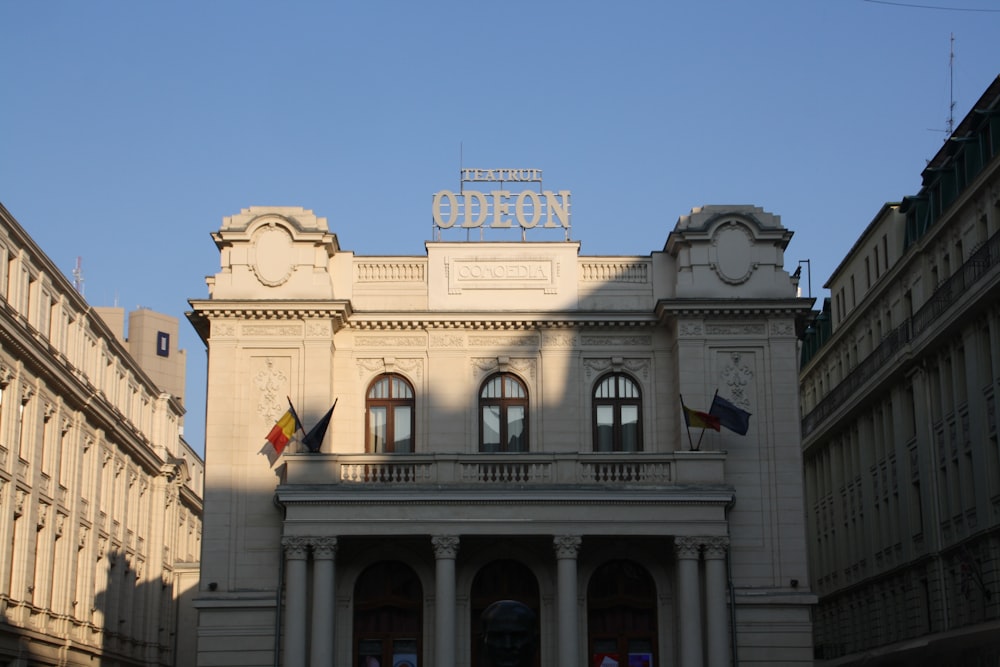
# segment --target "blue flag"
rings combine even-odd
[[[744,435],[748,432],[750,413],[740,408],[729,401],[720,397],[716,394],[710,407],[709,414],[717,418],[720,425],[740,435]]]

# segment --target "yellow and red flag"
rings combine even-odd
[[[301,426],[294,408],[289,399],[289,409],[279,418],[266,437],[266,442],[258,454],[264,454],[268,459],[272,468],[281,455],[294,434]]]

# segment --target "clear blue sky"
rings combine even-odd
[[[778,215],[795,234],[785,259],[790,271],[802,258],[811,260],[813,296],[883,203],[919,191],[921,169],[942,143],[950,109],[949,41],[955,36],[954,95],[957,122],[1000,71],[1000,5],[994,0],[943,0],[895,4],[862,0],[635,0],[289,1],[217,0],[56,2],[0,0],[0,199],[68,277],[81,256],[87,297],[93,305],[147,306],[181,318],[181,345],[189,351],[187,439],[199,452],[204,447],[204,349],[183,316],[189,298],[206,298],[205,276],[217,272],[219,257],[210,236],[224,217],[252,205],[301,205],[327,218],[342,247],[363,254],[422,254],[430,233],[431,194],[456,187],[460,166],[543,168],[546,188],[573,191],[572,235],[586,254],[644,254],[660,249],[678,217],[703,204],[750,203]]]

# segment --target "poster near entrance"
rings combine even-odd
[[[595,653],[593,656],[592,667],[626,667],[620,660],[618,653]],[[627,667],[649,667],[653,667],[653,658],[652,653],[644,653],[629,653],[628,658]]]

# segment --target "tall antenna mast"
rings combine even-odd
[[[954,92],[954,62],[955,58],[954,49],[954,41],[955,43],[954,33],[950,33],[949,77],[949,112],[947,124],[947,131],[949,138],[954,130],[954,111],[955,107]]]
[[[81,296],[84,295],[84,281],[82,267],[82,257],[78,255],[75,267],[72,272],[73,278],[73,285],[76,290]]]

